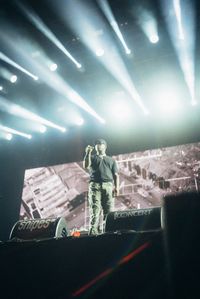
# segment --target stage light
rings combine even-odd
[[[80,63],[76,63],[77,68],[82,68],[82,65]]]
[[[104,53],[104,49],[100,48],[96,50],[96,56],[100,57],[104,55],[105,51]]]
[[[154,34],[156,35],[151,35],[149,38],[151,43],[156,43],[160,40],[159,39],[158,35]]]
[[[7,133],[5,136],[6,139],[10,141],[13,137],[14,136],[10,133]]]
[[[25,69],[14,61],[7,56],[1,52],[0,53],[0,60],[2,60],[16,68],[26,74],[31,77],[35,80],[38,80],[38,77],[34,75]]]
[[[162,8],[166,23],[172,43],[174,47],[178,60],[184,76],[185,82],[187,86],[190,93],[192,103],[196,102],[195,101],[195,63],[194,65],[195,57],[194,58],[195,50],[195,11],[194,2],[190,1],[171,0],[169,1],[163,1],[161,7]]]
[[[28,139],[30,139],[33,137],[29,134],[27,134],[23,132],[16,130],[12,128],[7,127],[2,125],[0,125],[0,130],[1,130],[8,133],[21,136]]]
[[[126,50],[126,54],[129,54],[127,55],[131,54],[131,50],[127,48]]]
[[[99,116],[97,112],[88,104],[86,100],[73,89],[57,72],[53,72],[49,71],[49,67],[47,67],[42,63],[32,58],[28,51],[26,49],[29,45],[30,41],[25,39],[21,39],[20,35],[17,35],[19,41],[17,47],[15,46],[16,32],[15,32],[9,36],[6,33],[2,32],[1,38],[5,43],[9,47],[14,49],[16,56],[23,60],[26,64],[30,65],[33,70],[38,74],[39,78],[43,78],[43,80],[49,87],[53,89],[65,99],[71,102],[86,111],[94,117],[100,122],[103,123],[105,122],[103,118]],[[49,126],[56,128],[60,130],[60,127],[56,125],[51,122],[45,123],[39,119],[38,122],[43,124]],[[47,61],[49,60],[47,57]],[[61,131],[63,131],[62,127]]]
[[[46,119],[41,117],[34,113],[16,104],[12,103],[5,98],[1,96],[0,97],[0,109],[10,114],[15,115],[21,117],[25,119],[31,120],[37,123],[51,127],[57,129],[62,132],[65,132],[66,130],[65,128],[58,125]]]
[[[30,9],[30,7],[28,8],[24,5],[18,1],[17,4],[26,17],[31,21],[34,26],[39,30],[59,49],[79,68],[82,66],[81,65],[69,52],[60,41],[56,36],[45,24],[34,11]]]
[[[182,21],[182,16],[181,11],[180,0],[173,0],[174,9],[177,21],[178,31],[178,35],[180,40],[184,40],[184,35]]]
[[[53,63],[50,65],[50,69],[52,72],[57,70],[57,64]]]
[[[3,86],[0,86],[0,91],[4,90],[3,89]]]
[[[156,43],[159,41],[158,30],[158,25],[155,17],[152,12],[148,10],[145,7],[139,6],[135,8],[137,9],[132,9],[132,13],[137,20],[138,24],[141,28],[151,43]]]
[[[60,129],[61,132],[65,133],[67,131],[66,128],[62,127]]]
[[[116,21],[109,4],[107,0],[98,0],[98,3],[104,14],[114,31],[118,38],[125,50],[126,54],[130,54],[131,52],[126,43],[123,36],[121,31],[120,30],[118,23]]]
[[[47,129],[45,126],[41,125],[39,129],[41,133],[45,133]]]
[[[83,118],[79,117],[78,116],[75,120],[76,125],[80,126],[84,124],[84,122]]]
[[[12,75],[10,79],[11,84],[12,83],[15,83],[17,80],[17,76],[16,75]]]
[[[92,10],[91,5],[93,5],[92,1],[89,5],[87,1],[69,1],[67,4],[67,12],[62,5],[59,7],[55,6],[55,9],[59,9],[59,10],[64,22],[67,22],[67,24],[81,39],[84,44],[90,49],[93,54],[97,55],[99,51],[96,49],[104,49],[99,53],[104,53],[103,59],[97,56],[102,64],[108,71],[120,84],[127,92],[131,96],[133,101],[137,103],[144,112],[145,109],[144,104],[135,86],[124,62],[119,51],[118,47],[114,44],[113,38],[108,30],[106,30],[105,25],[100,14],[91,14]],[[103,28],[103,38],[100,38],[97,34],[95,28]],[[110,23],[113,28],[118,28],[116,21],[112,19]],[[129,49],[122,39],[121,41],[124,46],[125,51],[127,50],[129,54]],[[75,17],[68,22],[68,15],[74,15]],[[101,6],[101,1],[99,3]]]

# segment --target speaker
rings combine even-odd
[[[190,191],[188,192],[181,192],[174,194],[169,194],[165,196],[163,200],[162,219],[162,225],[164,234],[167,240],[172,252],[174,253],[174,248],[179,248],[178,253],[179,255],[180,248],[183,253],[183,248],[189,250],[189,246],[192,251],[199,245],[200,250],[200,243],[199,239],[200,233],[200,192],[194,192]]]
[[[156,230],[161,229],[161,207],[153,207],[155,208],[137,209],[131,209],[127,210],[110,212],[107,216],[105,226],[105,232],[128,231],[126,230],[139,231],[137,232],[142,231]]]
[[[62,217],[58,218],[37,219],[21,220],[15,223],[11,231],[9,238],[9,240],[17,239],[22,240],[32,240],[37,239],[56,238],[65,237],[68,235],[67,226],[66,220]]]

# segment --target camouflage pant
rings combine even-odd
[[[89,203],[90,221],[90,228],[89,233],[95,235],[101,232],[100,227],[100,218],[101,212],[103,209],[103,218],[104,222],[108,213],[113,210],[114,206],[113,187],[113,186],[112,182],[104,182],[102,183],[90,182],[89,185],[88,199]]]

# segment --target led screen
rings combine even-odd
[[[163,196],[167,193],[183,191],[198,190],[199,186],[200,160],[200,143],[194,143],[171,147],[121,154],[114,157],[118,164],[120,180],[120,194],[115,200],[115,210],[137,209],[161,206]],[[63,217],[66,219],[69,230],[79,229],[88,231],[89,218],[87,198],[87,194],[89,175],[87,171],[82,168],[82,161],[72,163],[32,169],[26,169],[25,174],[20,213],[20,219]]]

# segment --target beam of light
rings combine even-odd
[[[107,70],[126,90],[130,94],[132,98],[140,107],[144,113],[147,113],[147,110],[130,76],[124,63],[116,46],[115,45],[113,40],[105,28],[103,36],[99,38],[96,33],[97,29],[105,27],[103,21],[99,15],[93,13],[92,6],[91,2],[89,6],[87,1],[71,1],[71,0],[67,2],[67,9],[64,9],[62,5],[58,7],[55,6],[55,9],[60,9],[59,13],[63,17],[63,21],[68,22],[68,14],[74,16],[74,18],[70,20],[68,24],[76,33],[80,37],[83,42],[95,55],[96,49],[100,48],[104,49],[103,60],[102,58],[99,60]]]
[[[177,21],[178,30],[179,34],[179,38],[182,40],[184,40],[184,35],[182,23],[181,8],[180,4],[180,0],[173,0],[174,9]]]
[[[170,0],[163,0],[161,7],[163,11],[165,18],[170,37],[180,64],[184,77],[186,83],[191,97],[191,103],[192,105],[196,103],[195,96],[195,68],[194,64],[195,42],[195,20],[194,5],[192,1],[182,1],[180,6],[180,1]],[[180,25],[184,33],[184,39],[180,39]],[[174,10],[174,14],[168,13]]]
[[[0,125],[0,130],[1,130],[5,132],[7,132],[11,134],[18,135],[24,137],[28,139],[31,139],[32,137],[32,135],[24,133],[24,132],[19,131],[12,128],[7,127],[2,125]]]
[[[40,16],[36,15],[34,11],[29,8],[25,7],[22,3],[18,2],[17,3],[21,10],[25,15],[31,21],[33,25],[45,35],[55,46],[59,49],[75,64],[77,68],[81,68],[82,66],[70,53],[58,39],[55,35],[44,23],[39,17]]]
[[[116,34],[125,50],[126,54],[130,54],[131,52],[131,51],[128,47],[121,32],[113,14],[109,5],[108,1],[106,0],[98,0],[98,3],[100,7],[105,15],[108,21]]]
[[[10,102],[6,99],[0,96],[0,110],[4,111],[12,115],[18,116],[25,119],[31,120],[38,123],[54,128],[60,130],[61,132],[65,132],[66,130],[65,128],[58,125],[35,114],[24,108],[16,104],[14,104]]]
[[[20,40],[20,36],[18,36],[18,47],[15,46],[16,31],[13,31],[13,28],[10,29],[10,32],[7,28],[7,32],[0,30],[1,39],[8,47],[14,51],[14,55],[18,55],[17,56],[28,64],[33,69],[39,74],[40,80],[47,84],[51,88],[55,90],[65,98],[83,109],[94,117],[100,122],[104,124],[105,120],[97,114],[95,110],[91,108],[83,98],[68,84],[64,81],[62,77],[55,72],[50,72],[48,67],[43,66],[41,63],[33,59],[26,50],[26,48],[29,48],[30,41],[23,38],[23,40]]]
[[[159,41],[158,28],[156,19],[152,13],[146,9],[142,7],[137,7],[133,12],[134,15],[137,19],[137,21],[139,25],[151,43],[156,43]]]
[[[0,53],[0,60],[2,60],[7,63],[11,65],[24,73],[31,77],[35,80],[38,80],[38,77],[34,75],[22,67],[11,59],[1,52]]]

